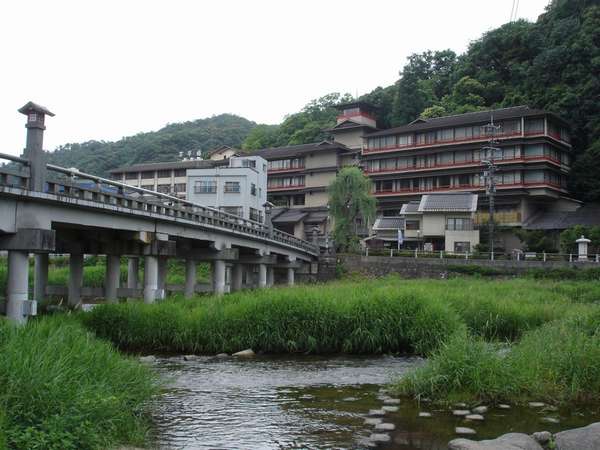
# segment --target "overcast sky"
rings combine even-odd
[[[115,140],[125,136],[158,129],[168,123],[192,120],[222,113],[234,113],[260,123],[279,123],[286,114],[295,112],[312,99],[334,91],[362,94],[395,81],[409,54],[447,48],[463,53],[471,40],[509,20],[513,0],[361,0],[165,0],[161,1],[145,0],[7,0],[0,3],[0,152],[20,154],[25,139],[24,118],[16,110],[30,99],[47,107],[57,115],[47,120],[45,148],[50,150],[63,143],[91,140]],[[548,0],[520,0],[519,18],[534,20],[543,12]]]

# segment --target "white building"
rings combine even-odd
[[[267,200],[267,161],[259,156],[245,156],[228,158],[228,165],[202,168],[191,168],[187,170],[187,199],[192,202],[220,209],[225,212],[259,222],[264,222],[264,205]]]

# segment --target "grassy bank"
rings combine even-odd
[[[542,399],[554,402],[600,401],[600,284],[596,282],[570,281],[556,282],[527,279],[493,280],[470,278],[446,280],[405,280],[389,276],[387,279],[343,281],[333,283],[237,293],[223,298],[205,297],[187,301],[177,297],[157,305],[127,304],[102,306],[80,318],[88,328],[124,349],[157,352],[180,352],[203,353],[234,352],[245,348],[274,353],[298,352],[321,353],[415,353],[428,356],[427,364],[404,379],[396,388],[403,394],[440,400],[516,401],[530,399]]]
[[[148,427],[145,404],[157,392],[157,382],[152,372],[135,361],[120,355],[109,344],[94,337],[76,321],[67,317],[53,317],[32,321],[24,327],[17,328],[4,321],[0,321],[0,420],[0,448],[37,449],[107,449],[119,444],[142,444],[147,440]]]

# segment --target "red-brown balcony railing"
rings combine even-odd
[[[407,172],[433,170],[447,168],[477,166],[481,164],[481,160],[471,159],[472,160],[442,164],[437,163],[432,165],[425,165],[409,166],[401,168],[397,168],[371,169],[367,168],[364,173],[371,175],[400,172]],[[554,163],[559,166],[561,165],[561,161],[549,156],[537,155],[535,156],[526,156],[513,158],[497,159],[494,162],[498,164],[520,163],[541,161]]]
[[[475,137],[455,138],[442,140],[442,139],[431,142],[418,143],[398,144],[382,147],[375,149],[371,149],[367,147],[362,150],[363,154],[382,153],[396,151],[400,151],[446,145],[475,142],[484,142],[489,140],[489,136],[480,136]],[[557,133],[549,133],[545,134],[544,131],[527,131],[523,133],[520,131],[515,131],[513,132],[509,132],[499,133],[494,136],[498,139],[508,139],[523,136],[531,137],[532,136],[548,136],[565,144],[570,146],[570,143],[566,142]]]
[[[459,185],[444,187],[420,188],[409,188],[393,190],[377,190],[373,192],[373,196],[384,196],[407,195],[422,193],[453,191],[476,190],[485,190],[485,185],[463,184]],[[558,183],[547,181],[541,181],[537,182],[523,182],[515,183],[497,184],[496,189],[506,189],[518,187],[549,187],[560,190],[566,190]]]
[[[305,187],[304,183],[300,184],[291,185],[283,186],[267,186],[267,190],[270,191],[280,191],[293,190],[300,189]]]
[[[302,165],[292,167],[284,168],[268,168],[268,173],[278,173],[276,174],[283,173],[292,172],[304,170],[306,166]]]

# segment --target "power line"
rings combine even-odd
[[[512,5],[509,22],[512,22],[517,20],[518,16],[519,2],[521,0],[513,0]]]

